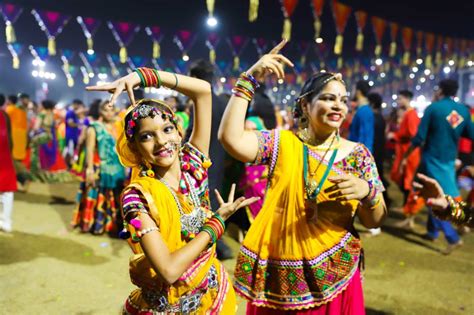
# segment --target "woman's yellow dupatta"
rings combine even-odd
[[[360,251],[360,241],[351,234],[352,218],[358,203],[354,201],[342,203],[331,199],[323,191],[333,184],[326,180],[318,196],[318,215],[316,221],[311,220],[312,213],[306,212],[304,189],[303,164],[303,144],[291,131],[281,131],[275,140],[274,157],[275,165],[262,209],[253,223],[244,240],[237,262],[235,273],[235,289],[257,305],[287,309],[296,309],[312,307],[323,304],[334,297],[338,292],[342,291],[356,270]],[[319,181],[328,166],[323,163],[317,170],[315,177]],[[318,162],[311,157],[311,170],[315,170]],[[338,170],[334,166],[328,176],[335,176]]]

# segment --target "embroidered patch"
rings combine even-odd
[[[464,119],[457,111],[453,110],[446,118],[448,122],[452,127],[454,129],[458,127],[464,120]]]

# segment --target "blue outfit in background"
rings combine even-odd
[[[471,121],[469,110],[464,105],[457,103],[450,98],[445,98],[441,100],[433,103],[426,108],[416,136],[412,140],[413,147],[422,147],[422,159],[420,165],[419,172],[423,173],[437,180],[443,189],[445,193],[455,197],[459,196],[459,191],[456,183],[455,164],[455,160],[457,156],[459,140],[461,136],[472,139],[474,139],[474,127]],[[428,235],[433,238],[437,238],[440,229],[443,231],[448,242],[452,244],[459,242],[459,235],[449,222],[440,220],[434,217],[430,208],[427,225]]]
[[[356,142],[362,143],[373,153],[374,137],[374,115],[372,110],[369,105],[362,105],[357,109],[352,121],[350,128],[349,140]]]

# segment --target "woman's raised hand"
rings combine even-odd
[[[91,86],[86,87],[86,91],[104,91],[108,92],[112,94],[109,103],[110,106],[114,105],[118,97],[123,91],[127,92],[132,106],[135,104],[135,100],[133,90],[134,87],[140,85],[140,79],[138,75],[134,72],[133,72],[125,76],[114,81],[114,82],[101,85]]]
[[[369,184],[364,180],[349,174],[342,174],[344,175],[339,175],[328,178],[329,181],[334,184],[334,185],[326,189],[325,192],[328,193],[330,198],[334,198],[337,200],[362,200],[368,195],[370,191]]]
[[[294,66],[292,62],[280,53],[280,50],[286,45],[287,41],[284,39],[267,54],[263,55],[247,72],[255,77],[265,76],[265,75],[274,73],[279,79],[283,79],[285,74],[284,71],[284,66],[287,65],[291,67]]]
[[[234,213],[239,209],[247,206],[254,203],[260,199],[260,197],[255,197],[249,198],[241,197],[234,201],[235,189],[236,185],[232,184],[230,192],[228,197],[228,201],[226,202],[223,200],[219,192],[215,189],[215,193],[220,206],[216,213],[224,219],[222,220],[226,220]]]
[[[434,179],[427,176],[423,174],[418,173],[416,181],[413,183],[413,187],[417,190],[420,195],[426,199],[427,204],[433,208],[433,210],[443,210],[447,208],[449,204],[445,197],[444,192],[439,183]]]

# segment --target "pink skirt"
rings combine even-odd
[[[322,315],[365,315],[365,311],[363,293],[360,272],[361,271],[357,270],[346,289],[342,292],[332,301],[318,307],[304,310],[300,310],[288,311],[262,307],[254,306],[249,303],[247,305],[247,309],[246,314],[249,315]]]

